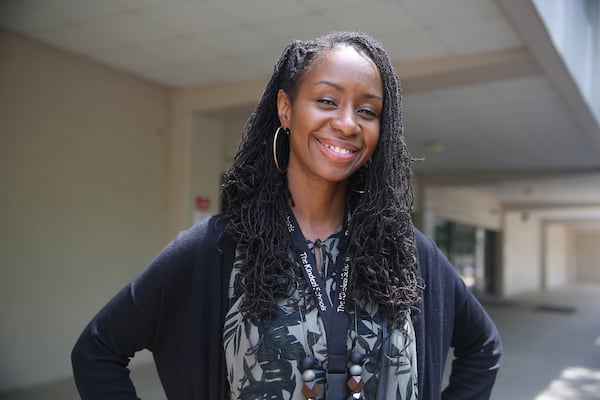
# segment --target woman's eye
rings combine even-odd
[[[377,113],[374,111],[370,109],[361,109],[358,111],[361,115],[362,114],[371,118],[375,118],[377,117]]]
[[[331,106],[335,106],[337,105],[333,100],[327,99],[319,99],[318,102],[323,104]]]

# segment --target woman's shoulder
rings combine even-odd
[[[455,269],[449,261],[446,256],[439,248],[433,239],[423,233],[416,228],[414,228],[417,261],[422,278],[427,281],[441,275],[444,279],[448,279],[448,283],[453,280],[458,279],[458,276]]]
[[[185,269],[194,269],[199,265],[207,265],[219,261],[223,255],[228,255],[233,252],[234,246],[232,241],[226,231],[226,219],[220,214],[216,214],[195,223],[188,228],[179,232],[173,240],[161,250],[152,263],[164,266],[171,266],[176,265],[178,270]]]
[[[418,258],[422,258],[427,255],[435,254],[438,250],[437,246],[434,241],[419,230],[418,228],[414,227],[413,229],[415,240],[415,244]]]
[[[206,246],[215,245],[222,239],[228,236],[226,232],[226,218],[221,214],[215,214],[196,222],[185,230],[179,232],[175,238],[171,243],[171,245],[181,248],[198,248],[198,246]]]

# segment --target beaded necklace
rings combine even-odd
[[[347,400],[348,388],[352,399],[362,400],[362,391],[364,387],[364,382],[361,377],[364,357],[360,352],[353,351],[348,360],[345,340],[348,326],[348,315],[346,311],[346,300],[348,285],[350,259],[338,253],[335,265],[337,276],[337,288],[327,295],[324,279],[316,271],[316,262],[313,253],[309,250],[298,223],[291,212],[287,215],[287,227],[295,245],[295,252],[305,279],[316,299],[318,311],[324,323],[327,340],[328,366],[326,373],[326,399],[331,400]],[[304,383],[302,391],[308,400],[316,399],[321,388],[315,383],[316,372],[313,370],[315,362],[314,358],[308,354],[308,350],[305,345],[305,356],[301,363]],[[341,230],[344,236],[348,236],[347,223],[347,217]],[[347,380],[348,361],[352,364],[349,370],[351,377]],[[300,316],[305,336],[304,317]]]
[[[316,399],[320,391],[320,386],[315,382],[316,374],[314,370],[315,362],[314,357],[310,355],[308,348],[308,339],[305,325],[306,320],[302,311],[302,304],[298,304],[298,310],[303,331],[303,346],[305,351],[305,355],[300,364],[302,371],[302,376],[304,383],[301,391],[308,400],[312,400]],[[350,377],[346,383],[346,385],[350,392],[348,399],[364,400],[363,391],[365,383],[362,377],[364,356],[360,351],[353,350],[349,357],[350,365],[348,369]],[[358,335],[357,322],[357,313],[355,308],[354,316],[355,334]],[[303,291],[301,291],[301,297],[306,305]],[[353,347],[356,348],[356,336]],[[344,395],[343,399],[347,399]]]

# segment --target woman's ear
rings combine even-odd
[[[289,97],[287,93],[283,89],[279,89],[277,95],[277,108],[280,124],[284,129],[289,129],[289,118],[291,111],[291,102]]]

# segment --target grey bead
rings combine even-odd
[[[361,376],[363,371],[363,370],[362,366],[355,364],[350,367],[350,374],[353,376]]]
[[[315,381],[316,375],[315,371],[311,369],[308,369],[304,371],[302,375],[304,381],[307,382]]]

